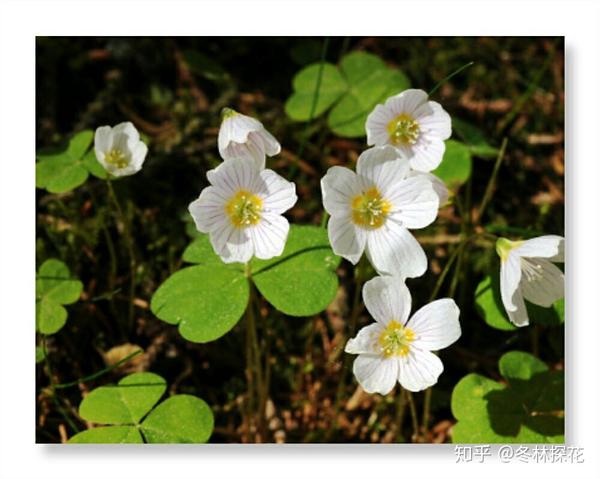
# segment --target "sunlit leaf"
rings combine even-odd
[[[214,426],[213,414],[209,407],[202,399],[189,395],[176,395],[159,404],[148,416],[142,424],[141,428],[146,441],[150,443],[205,443],[209,438]]]
[[[103,386],[96,389],[84,398],[79,408],[79,415],[84,419],[93,423],[118,425],[129,424],[137,424],[159,400],[166,390],[166,381],[161,377],[152,373],[136,373],[123,378],[117,385]]]
[[[79,415],[87,421],[107,426],[98,427],[78,433],[69,440],[70,443],[203,443],[209,439],[214,426],[213,414],[208,405],[201,399],[188,395],[175,395],[154,407],[166,390],[166,383],[163,378],[153,373],[133,373],[124,378],[116,385],[99,387],[84,398],[79,407]]]
[[[50,153],[43,153],[41,152],[36,155],[38,160],[36,167],[36,187],[44,188],[53,193],[61,193],[72,190],[85,182],[88,176],[88,170],[83,162],[83,158],[93,139],[93,133],[90,129],[78,133],[71,138],[67,146],[61,151]]]
[[[207,342],[217,339],[233,328],[245,311],[249,297],[249,283],[242,270],[215,263],[187,267],[173,274],[162,284],[152,297],[151,310],[159,318],[168,323],[179,325],[179,332],[185,338],[194,342]]]
[[[68,314],[66,309],[62,306],[76,302],[80,297],[83,287],[82,283],[77,279],[72,277],[67,266],[62,261],[55,259],[48,259],[41,265],[36,278],[36,330],[43,334],[53,334],[60,330],[66,322]]]
[[[330,107],[347,89],[347,84],[337,68],[337,67],[329,63],[320,64],[320,62],[306,67],[296,74],[293,80],[293,86],[294,92],[287,100],[285,106],[285,110],[288,116],[294,120],[299,121],[306,121],[310,119],[318,80],[319,73],[321,70],[321,80],[319,86],[317,101],[313,114],[313,118],[317,117]]]
[[[276,309],[293,316],[309,316],[324,310],[332,301],[337,291],[338,281],[335,271],[341,259],[334,254],[330,247],[326,230],[313,226],[304,226],[292,225],[284,252],[280,257],[267,260],[253,259],[252,264],[252,279],[261,293]]]
[[[408,88],[410,84],[409,80],[401,71],[387,67],[383,61],[375,55],[364,52],[353,52],[343,57],[340,63],[340,68],[349,86],[347,92],[331,111],[328,118],[328,124],[333,131],[339,135],[349,137],[360,137],[366,135],[365,126],[366,118],[376,105]]]
[[[444,181],[449,189],[456,189],[466,182],[471,174],[472,164],[471,154],[469,148],[465,145],[459,142],[449,139],[446,143],[446,147],[442,162],[432,173]]]

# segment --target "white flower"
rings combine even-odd
[[[123,122],[114,127],[104,126],[97,128],[95,135],[94,146],[97,160],[111,176],[118,177],[131,175],[137,172],[141,169],[148,150],[147,146],[140,140],[139,133],[131,122]]]
[[[405,158],[409,159],[412,168],[417,171],[428,172],[434,170],[441,163],[445,149],[444,141],[451,136],[451,118],[438,102],[428,101],[428,94],[422,90],[408,89],[397,95],[387,99],[383,105],[377,105],[367,118],[366,124],[367,138],[367,144],[379,146],[390,144],[399,149]]]
[[[376,277],[364,284],[363,297],[366,308],[377,322],[361,329],[355,338],[349,340],[345,348],[345,352],[360,355],[354,360],[353,371],[359,383],[366,392],[385,394],[391,392],[397,380],[406,390],[415,392],[425,389],[435,384],[444,367],[439,357],[430,352],[445,348],[460,338],[459,309],[452,299],[446,298],[434,301],[420,309],[408,320],[411,308],[411,298],[410,293],[403,280],[393,277]]]
[[[219,132],[218,139],[218,146],[221,157],[225,160],[238,159],[245,159],[255,161],[258,167],[262,169],[265,167],[265,155],[272,156],[278,154],[281,150],[281,146],[272,134],[265,129],[261,122],[255,119],[237,112],[229,108],[225,108],[222,113],[223,119]]]
[[[207,178],[211,185],[205,188],[197,199],[189,205],[189,210],[199,231],[208,234],[214,250],[226,263],[237,262],[247,263],[254,255],[261,259],[268,259],[282,254],[289,230],[289,223],[281,214],[293,206],[297,199],[294,184],[287,181],[270,169],[260,170],[255,163],[239,159],[233,159],[225,162],[207,173]]]
[[[511,322],[518,326],[525,326],[530,324],[524,299],[543,307],[549,307],[556,301],[564,297],[564,276],[561,270],[551,262],[564,262],[564,238],[559,236],[547,235],[523,241],[511,241],[505,238],[498,239],[496,246],[497,252],[501,259],[500,276],[500,286],[502,301]]]
[[[400,153],[391,146],[370,148],[360,155],[355,173],[347,168],[337,166],[331,167],[321,181],[324,208],[331,216],[328,225],[329,239],[335,253],[356,264],[365,250],[370,262],[379,274],[415,277],[421,276],[427,270],[427,259],[424,251],[408,229],[422,228],[432,223],[437,215],[439,200],[427,175],[411,175],[408,160],[400,158]]]

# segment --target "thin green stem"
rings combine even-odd
[[[396,415],[395,422],[397,427],[396,434],[396,442],[405,442],[403,432],[403,426],[407,403],[406,390],[400,386],[398,386],[399,390],[396,403]]]
[[[322,227],[320,228],[326,228],[327,226],[327,221],[329,217],[329,214],[325,211],[323,211],[323,214],[320,226]]]
[[[136,356],[142,353],[144,351],[140,348],[112,365],[101,370],[93,374],[83,377],[71,382],[58,384],[54,385],[54,389],[63,389],[79,385],[88,382],[92,381],[106,374],[124,364],[128,362]]]
[[[486,208],[494,193],[496,180],[498,172],[504,157],[507,145],[508,139],[505,137],[502,142],[498,155],[496,159],[492,173],[489,180],[480,206],[477,213],[475,220],[476,224],[480,222],[483,217]]]
[[[441,86],[460,73],[471,66],[476,62],[472,61],[464,65],[459,68],[450,74],[440,81],[429,91],[428,96],[432,96]]]
[[[413,431],[412,440],[414,442],[417,440],[419,432],[419,427],[417,413],[412,393],[410,391],[406,391],[409,407],[411,418]]]
[[[134,306],[135,294],[136,272],[136,261],[132,236],[128,217],[124,213],[112,185],[112,181],[110,178],[106,181],[109,194],[120,218],[123,224],[123,230],[125,238],[126,246],[128,250],[129,258],[130,280],[128,312],[128,324],[131,330],[134,326]]]
[[[77,433],[81,430],[77,426],[71,419],[65,410],[61,405],[57,396],[56,391],[56,386],[54,383],[53,373],[49,356],[47,349],[46,336],[42,334],[41,340],[42,348],[43,352],[48,375],[50,389],[53,401],[57,409],[71,428],[71,429]]]

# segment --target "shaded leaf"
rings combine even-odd
[[[483,132],[473,125],[457,118],[452,118],[452,127],[454,131],[463,141],[469,148],[472,155],[483,158],[494,158],[498,155],[499,150],[488,143]]]
[[[452,438],[454,443],[555,443],[564,441],[564,379],[562,371],[549,371],[545,364],[530,354],[517,351],[505,353],[500,359],[498,368],[508,384],[502,384],[476,374],[470,374],[461,379],[454,389],[452,396],[452,413],[458,421],[453,429]]]

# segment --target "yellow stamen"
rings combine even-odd
[[[257,196],[245,190],[240,190],[225,204],[225,210],[228,215],[234,227],[241,228],[257,224],[260,220],[260,214],[262,210],[263,204],[262,200]]]
[[[125,154],[119,149],[111,149],[105,156],[105,162],[119,169],[125,168],[129,164],[129,160]]]
[[[418,122],[409,115],[404,113],[398,116],[389,122],[387,126],[387,129],[391,142],[396,145],[410,145],[415,144],[419,136],[420,128]]]
[[[405,356],[409,353],[410,345],[415,339],[415,333],[410,329],[405,327],[393,319],[381,333],[378,339],[378,343],[381,351],[385,358],[396,356]]]
[[[384,224],[385,220],[391,209],[391,203],[384,198],[376,187],[369,189],[362,194],[354,197],[351,203],[352,215],[352,219],[354,223],[360,226],[372,228],[379,228]]]

